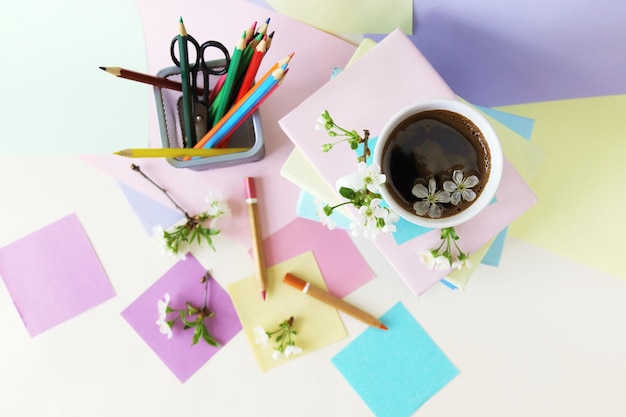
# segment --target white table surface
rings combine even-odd
[[[0,285],[0,316],[2,320],[0,367],[0,416],[175,416],[202,414],[221,416],[371,416],[371,412],[329,360],[365,329],[365,325],[342,314],[348,338],[265,373],[260,372],[242,332],[185,383],[181,384],[119,314],[174,262],[161,256],[153,241],[144,233],[114,179],[71,156],[44,156],[55,150],[41,148],[42,156],[0,156],[0,247],[71,212],[77,212],[117,293],[116,297],[36,337],[30,338],[4,285]],[[515,239],[508,237],[500,267],[479,266],[466,291],[453,291],[439,284],[417,299],[368,241],[355,240],[377,277],[347,297],[349,301],[368,305],[371,313],[379,315],[401,300],[461,373],[417,411],[416,416],[626,416],[626,301],[626,282]],[[98,103],[95,109],[83,107],[84,124],[117,120],[99,139],[130,129],[144,139],[148,128],[128,112],[148,103],[146,89],[129,89],[126,83],[119,89],[129,96],[124,108]],[[197,257],[217,268],[235,268],[234,276],[255,272],[246,249],[222,236],[218,236],[219,253],[200,252]],[[106,65],[117,60],[139,70],[144,64],[140,37],[133,26],[138,16],[130,15],[120,21],[120,27],[134,32],[134,41],[121,60],[118,50],[87,52],[89,66]],[[4,118],[2,144],[19,139],[21,118],[13,119],[15,103],[4,101],[0,110]],[[49,111],[42,123],[60,123],[65,114],[64,101],[83,96],[77,91],[47,107]],[[118,7],[134,10],[130,1],[116,0],[109,10]],[[27,14],[33,0],[8,10]],[[99,38],[100,46],[113,43],[115,38]],[[6,154],[21,153],[19,146]],[[51,133],[60,137],[62,129]]]

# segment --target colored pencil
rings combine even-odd
[[[253,253],[255,261],[257,281],[263,300],[267,299],[266,298],[267,272],[265,264],[265,260],[258,208],[257,193],[255,179],[251,177],[245,177],[246,202],[248,207],[249,219],[251,229],[253,246]]]
[[[268,17],[261,25],[257,30],[257,31],[255,34],[255,36],[260,33],[261,34],[265,35],[267,33],[268,25],[269,27],[270,18]]]
[[[271,46],[271,45],[274,35],[275,32],[273,30],[268,36],[267,34],[267,39],[266,50],[269,50]]]
[[[311,296],[357,319],[370,326],[387,331],[389,329],[381,322],[377,318],[366,312],[322,289],[310,284],[310,283],[290,273],[286,273],[283,279],[283,282],[301,291],[306,294]]]
[[[213,119],[213,124],[217,123],[225,114],[229,104],[236,79],[238,69],[245,46],[245,30],[235,46],[224,84],[220,92],[221,96],[216,99],[217,103],[217,107]]]
[[[183,87],[182,92],[184,129],[186,136],[185,146],[191,148],[195,143],[195,133],[192,115],[192,96],[190,90],[191,86],[187,45],[187,34],[182,17],[180,17],[179,24],[179,32],[177,41],[179,49],[179,58],[181,74],[181,82]]]
[[[245,40],[246,44],[253,38],[255,31],[257,23],[255,20],[246,31],[246,33]]]
[[[262,39],[258,44],[253,54],[245,73],[238,91],[238,93],[235,99],[235,102],[239,101],[249,90],[253,84],[262,60],[265,54],[266,50],[266,40]]]
[[[268,92],[273,91],[271,88],[277,85],[284,75],[286,68],[286,63],[284,66],[274,70],[253,86],[246,95],[233,105],[220,121],[211,128],[204,137],[199,140],[195,146],[197,148],[212,148],[226,136],[231,133],[234,126],[238,124],[245,115],[249,114],[250,109],[258,105],[259,103]]]
[[[100,69],[114,76],[121,78],[148,84],[156,87],[178,91],[182,91],[183,85],[178,82],[164,78],[138,72],[119,67],[102,67],[101,65]],[[199,95],[203,95],[203,89],[199,86],[195,91]]]
[[[202,148],[198,149],[190,148],[136,148],[132,149],[124,149],[113,153],[117,155],[132,158],[173,158],[196,157],[209,157],[229,154],[248,151],[248,148],[225,148],[215,149],[211,148],[207,149]]]
[[[247,109],[244,114],[242,109],[240,115],[233,116],[232,120],[229,119],[229,125],[225,128],[229,130],[220,140],[215,143],[214,148],[224,148],[228,146],[228,142],[233,132],[235,132],[238,127],[257,110],[260,106],[274,91],[282,82],[286,76],[289,71],[289,68],[286,68],[280,80],[252,106]]]

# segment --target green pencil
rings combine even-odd
[[[223,116],[226,112],[235,84],[239,65],[242,58],[243,51],[245,47],[245,41],[246,31],[244,31],[241,37],[235,46],[224,84],[220,92],[221,96],[218,101],[213,120],[213,124],[217,123]]]
[[[186,135],[185,146],[191,148],[195,143],[195,132],[192,117],[192,98],[190,90],[190,76],[187,45],[187,34],[182,17],[180,17],[179,24],[178,44],[179,50],[179,56],[181,75],[182,91],[184,132]]]

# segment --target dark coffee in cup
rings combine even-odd
[[[471,120],[460,114],[447,110],[427,110],[409,116],[397,125],[389,135],[382,151],[381,164],[382,171],[387,177],[388,191],[396,203],[408,211],[413,211],[413,205],[420,199],[411,192],[416,184],[421,184],[428,189],[430,179],[434,178],[438,192],[443,190],[443,184],[447,181],[453,181],[453,172],[460,169],[465,179],[473,175],[479,179],[479,183],[470,189],[477,195],[471,202],[461,198],[457,205],[447,202],[439,204],[442,209],[441,217],[445,218],[460,213],[475,202],[483,191],[491,172],[491,157],[489,147],[483,133]]]

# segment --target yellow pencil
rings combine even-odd
[[[196,157],[207,157],[223,155],[248,151],[250,148],[202,148],[198,149],[188,148],[136,148],[134,149],[126,149],[114,152],[114,154],[126,157],[135,158],[173,158]]]

